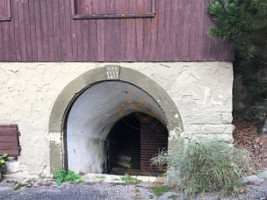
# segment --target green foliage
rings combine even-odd
[[[62,166],[58,171],[53,172],[54,177],[56,180],[57,184],[61,185],[60,184],[64,181],[68,181],[81,182],[83,181],[83,179],[80,174],[75,174],[74,172],[70,170],[66,171]]]
[[[172,188],[168,186],[152,186],[151,188],[155,195],[158,197],[167,192],[171,190],[172,190]]]
[[[128,173],[124,173],[126,174],[120,179],[123,181],[127,184],[137,184],[141,182],[141,181],[136,178],[131,177]]]
[[[228,39],[233,40],[235,47],[237,53],[240,58],[246,60],[251,58],[255,58],[266,59],[267,57],[266,53],[267,31],[267,0],[215,0],[209,5],[208,10],[212,17],[214,21],[218,24],[218,28],[216,27],[210,27],[209,34],[212,36],[223,39],[223,40]]]
[[[22,184],[18,183],[13,186],[13,190],[18,190],[22,188],[24,186]]]
[[[157,157],[152,159],[152,164],[158,165],[163,163],[158,161],[167,160],[168,167],[167,174],[166,172],[168,182],[179,185],[181,189],[184,189],[188,195],[194,196],[204,192],[218,191],[227,192],[237,191],[241,184],[241,176],[244,171],[248,170],[247,159],[247,153],[237,149],[232,145],[225,142],[213,139],[215,140],[206,141],[202,140],[188,142],[182,141],[179,142],[177,147],[169,151],[169,153],[164,152],[160,153]]]
[[[235,60],[234,65],[235,77],[241,75],[243,81],[244,80],[254,79],[258,82],[261,82],[259,76],[263,69],[267,69],[267,0],[213,0],[211,4],[208,6],[208,10],[212,18],[215,22],[217,26],[209,28],[209,35],[210,35],[223,40],[229,40],[233,43],[235,51]],[[233,114],[234,120],[246,120],[246,115],[242,115],[243,112],[250,113],[250,108],[256,105],[260,105],[264,106],[264,101],[257,99],[262,97],[266,98],[267,88],[260,85],[251,83],[252,84],[245,85],[248,98],[242,99],[240,94],[234,91],[234,100],[237,104],[234,104],[234,112]],[[251,86],[255,88],[255,90],[250,90]],[[234,85],[234,89],[236,89],[236,85]]]
[[[7,157],[9,155],[5,154],[3,155],[1,155],[0,158],[0,172],[2,172],[6,165]]]

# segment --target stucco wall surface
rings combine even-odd
[[[54,104],[61,91],[72,81],[84,73],[90,70],[108,65],[112,63],[0,63],[0,124],[18,124],[21,134],[20,139],[20,143],[22,150],[17,162],[10,163],[13,172],[19,172],[24,175],[36,175],[41,173],[50,174],[50,154],[50,145],[52,140],[56,144],[60,144],[61,137],[55,137],[55,134],[49,133],[49,117]],[[129,68],[142,73],[156,82],[165,90],[175,103],[180,113],[185,131],[180,136],[187,137],[220,137],[232,142],[233,125],[231,125],[232,117],[232,92],[233,74],[232,63],[226,62],[201,62],[203,63],[192,62],[180,63],[114,63],[112,64],[119,65],[123,68]],[[179,134],[175,135],[175,130],[169,130],[174,137],[179,137]]]

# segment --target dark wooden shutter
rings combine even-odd
[[[149,17],[153,17],[154,15],[154,0],[116,0],[112,1],[108,0],[72,0],[73,2],[73,11],[74,19],[84,19],[86,18],[91,19],[89,18],[94,19],[100,18],[98,19],[111,18],[126,18]]]
[[[18,139],[19,135],[18,126],[16,125],[0,125],[0,155],[7,153],[9,157],[10,156],[16,157],[19,155],[20,151],[19,141]]]
[[[11,20],[11,4],[10,0],[0,0],[0,21],[7,21]]]

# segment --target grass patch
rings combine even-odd
[[[158,197],[167,192],[172,190],[172,188],[168,186],[152,186],[151,188],[155,195]]]
[[[161,152],[158,156],[152,159],[152,163],[157,165],[168,164],[167,177],[167,182],[178,185],[181,189],[185,190],[187,195],[192,196],[196,196],[200,193],[217,191],[230,193],[234,192],[238,192],[238,190],[242,185],[241,177],[243,172],[248,171],[247,152],[239,150],[232,145],[225,142],[214,139],[215,140],[201,140],[188,142],[182,141],[179,142],[177,147],[168,152]]]

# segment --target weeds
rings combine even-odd
[[[201,193],[214,191],[231,192],[237,192],[242,184],[241,177],[243,172],[248,170],[247,153],[236,148],[232,145],[215,139],[214,140],[206,141],[202,140],[189,142],[179,141],[177,148],[170,150],[168,155],[166,151],[159,153],[158,156],[152,159],[152,164],[160,165],[165,164],[169,165],[166,173],[168,182],[179,185],[181,189],[184,189],[189,196],[195,196]]]
[[[123,181],[127,184],[137,184],[141,182],[141,181],[136,178],[131,177],[128,173],[124,173],[126,174],[120,179]]]
[[[62,166],[58,171],[53,172],[54,178],[55,178],[58,185],[60,185],[63,181],[67,181],[82,182],[83,180],[83,179],[80,174],[75,174],[74,172],[70,170],[66,171]]]
[[[158,197],[167,192],[171,190],[172,190],[172,188],[168,186],[152,186],[151,188],[155,195]]]
[[[173,195],[175,194],[168,196],[168,199],[176,199],[180,196],[176,195]]]
[[[19,183],[18,183],[13,186],[13,190],[18,190],[24,186],[25,185],[23,185]]]

